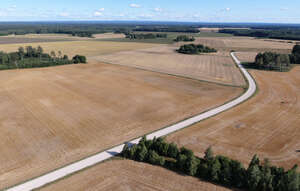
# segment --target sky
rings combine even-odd
[[[202,22],[257,22],[280,23],[300,23],[300,0],[184,0],[94,0],[6,0],[2,0],[0,8],[0,21],[84,21],[88,20],[95,21],[119,20],[160,21],[179,21]]]

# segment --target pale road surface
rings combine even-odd
[[[27,191],[32,190],[38,188],[62,178],[66,176],[86,168],[113,157],[121,152],[125,144],[123,144],[107,150],[84,159],[51,172],[48,173],[41,176],[7,189],[7,191]],[[187,127],[191,125],[230,109],[239,104],[245,101],[256,93],[256,84],[253,78],[241,64],[239,60],[235,57],[234,53],[230,53],[232,57],[248,81],[249,86],[247,91],[243,95],[228,103],[219,107],[210,110],[206,112],[180,122],[160,130],[154,132],[146,136],[148,139],[152,139],[155,137],[159,137],[164,136]],[[129,142],[132,144],[138,143],[141,137]]]

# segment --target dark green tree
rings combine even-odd
[[[204,158],[206,161],[210,161],[214,159],[214,157],[213,152],[211,146],[210,146],[206,149]]]
[[[148,155],[148,159],[149,163],[153,164],[154,165],[158,165],[163,166],[165,164],[165,160],[164,158],[159,156],[155,151],[151,150],[150,150]]]
[[[209,162],[209,168],[210,168],[209,172],[209,176],[210,180],[215,181],[213,182],[218,182],[220,181],[219,177],[221,170],[221,165],[218,159],[217,158]]]
[[[179,150],[176,144],[172,143],[170,144],[169,145],[167,155],[167,156],[172,158],[176,158],[179,152]]]
[[[148,151],[145,145],[143,144],[139,144],[141,145],[138,145],[136,152],[136,157],[135,157],[137,161],[144,161],[148,153]]]
[[[249,166],[248,170],[247,168],[247,178],[248,184],[247,184],[249,189],[252,191],[256,191],[258,188],[258,186],[261,180],[262,176],[259,166],[256,162],[253,162],[253,164]]]
[[[179,154],[176,159],[176,167],[179,169],[183,171],[185,171],[185,167],[186,161],[188,157],[187,156],[183,154]]]
[[[191,156],[193,157],[188,157],[185,161],[185,170],[187,174],[192,176],[196,175],[198,168],[198,166],[200,162],[195,156]]]

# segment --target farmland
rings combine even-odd
[[[235,65],[230,56],[228,52],[220,52],[212,54],[192,55],[182,55],[175,52],[176,48],[178,48],[178,45],[164,45],[166,46],[161,46],[147,49],[130,51],[126,51],[117,53],[100,56],[93,57],[93,59],[110,63],[145,69],[158,72],[171,74],[201,80],[235,86],[242,86],[246,84],[239,70]]]
[[[118,37],[120,38],[115,38],[117,37],[115,34],[114,38],[103,38],[99,40],[105,41],[124,42],[133,42],[146,43],[165,44],[170,44],[174,43],[174,38],[175,40],[177,36],[182,35],[197,37],[230,37],[233,35],[211,32],[192,33],[186,33],[170,32],[166,32],[163,34],[167,34],[167,38],[146,39],[131,39],[125,38],[122,36]],[[133,32],[136,34],[142,33],[145,34],[150,33],[154,34],[161,33],[159,32]]]
[[[237,55],[241,61],[252,61],[258,51],[289,52],[294,44],[286,41],[269,41],[244,37],[197,37],[196,42],[219,49],[217,53],[196,55],[182,55],[174,52],[182,43],[166,45],[138,42],[116,42],[123,37],[112,34],[98,34],[95,39],[52,35],[24,35],[28,41],[23,41],[23,37],[15,38],[12,44],[10,39],[0,43],[0,50],[8,51],[16,51],[18,47],[30,45],[34,47],[41,45],[47,53],[54,49],[70,56],[77,54],[87,55],[89,61],[88,65],[61,66],[53,68],[1,71],[0,96],[1,100],[0,107],[1,114],[0,123],[1,152],[0,159],[0,188],[7,187],[75,161],[105,149],[158,129],[222,104],[236,97],[242,93],[246,84],[243,77],[229,55],[230,50],[242,50]],[[199,123],[167,137],[168,141],[173,141],[180,145],[192,149],[199,157],[210,144],[216,153],[228,156],[247,164],[255,152],[260,158],[269,157],[273,164],[290,168],[293,164],[299,164],[299,132],[297,128],[299,122],[299,76],[300,68],[296,67],[290,72],[279,75],[275,72],[251,71],[259,86],[259,92],[254,98],[227,112]],[[58,190],[67,187],[71,190],[122,190],[126,189],[149,190],[181,190],[185,188],[192,190],[229,190],[157,167],[128,161],[119,161],[113,160],[93,167],[43,189]],[[78,181],[88,176],[85,181]],[[161,181],[167,177],[169,181]],[[114,184],[117,180],[122,184]]]
[[[61,38],[47,38],[49,37],[42,38],[38,38],[34,37],[30,38],[26,37],[19,37],[17,38],[10,36],[6,37],[0,37],[0,45],[14,44],[21,43],[33,43],[50,42],[67,41],[68,41],[73,39]]]
[[[209,183],[203,182],[196,178],[181,175],[163,168],[142,163],[125,160],[112,160],[93,167],[68,178],[40,189],[42,191],[62,190],[65,189],[77,191],[82,190],[109,190],[120,191],[124,190],[139,191],[139,190],[156,191],[164,190],[169,191],[180,191],[184,190],[197,191],[201,190],[202,191],[227,191],[232,190]],[[86,177],[91,177],[87,179]]]
[[[239,59],[241,62],[254,62],[255,60],[255,58],[257,54],[256,52],[237,52],[236,55]]]
[[[300,143],[299,138],[300,132],[298,126],[300,122],[299,115],[299,96],[300,94],[298,86],[300,80],[299,76],[300,68],[296,66],[292,71],[285,73],[270,72],[253,70],[251,73],[258,83],[259,91],[255,97],[239,106],[229,111],[207,120],[175,134],[168,136],[168,141],[173,141],[182,146],[188,147],[200,155],[207,147],[211,145],[216,153],[224,155],[240,160],[247,165],[253,155],[257,153],[260,158],[269,158],[272,164],[289,168],[296,164],[300,164],[299,155],[300,157],[299,149]]]
[[[63,66],[48,68],[1,71],[0,95],[1,101],[0,108],[2,114],[0,118],[1,153],[0,158],[1,165],[0,170],[0,188],[15,184],[46,172],[123,142],[181,120],[223,103],[239,95],[244,90],[240,88],[228,87],[172,76],[119,66],[91,62],[86,65]]]
[[[208,46],[216,48],[220,50],[227,51],[233,50],[247,52],[254,52],[269,51],[273,51],[281,53],[289,53],[295,44],[295,42],[287,41],[257,39],[249,37],[229,37],[221,38],[223,37],[219,38],[198,38],[195,42]]]
[[[105,54],[122,51],[126,51],[138,49],[148,48],[156,46],[158,46],[154,44],[138,43],[122,43],[112,42],[92,41],[68,41],[64,42],[49,42],[33,43],[27,44],[29,43],[17,44],[1,44],[0,47],[0,51],[10,52],[15,51],[21,46],[25,47],[29,45],[35,47],[39,46],[39,45],[43,47],[44,51],[49,53],[54,50],[57,51],[61,50],[63,54],[67,54],[70,57],[79,54],[87,56],[87,57],[92,56]]]

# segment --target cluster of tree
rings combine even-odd
[[[86,58],[85,56],[77,55],[73,57],[74,58],[70,60],[67,55],[62,55],[61,51],[58,51],[58,56],[53,50],[49,55],[48,53],[44,53],[43,49],[40,45],[36,48],[31,47],[33,46],[28,46],[26,47],[20,47],[17,52],[6,53],[4,52],[0,52],[0,69],[9,69],[24,68],[45,67],[59,65],[83,63],[86,63]]]
[[[170,144],[161,138],[155,138],[152,140],[148,140],[144,136],[139,143],[131,146],[125,145],[121,154],[125,158],[142,162],[146,162],[155,165],[159,165],[174,171],[179,171],[185,174],[203,179],[215,183],[227,186],[257,191],[299,191],[300,187],[300,175],[297,171],[297,164],[290,170],[286,171],[282,168],[271,166],[266,158],[262,165],[259,159],[256,155],[252,158],[248,168],[244,168],[243,164],[240,162],[221,155],[214,156],[212,149],[209,147],[205,152],[204,158],[200,158],[194,155],[193,151],[185,148],[178,148],[176,144],[172,143]]]
[[[161,33],[127,33],[126,36],[126,38],[133,39],[140,39],[138,40],[145,39],[150,39],[163,38],[167,38],[167,34]]]
[[[296,28],[290,29],[278,28],[280,29],[225,29],[218,31],[221,33],[233,34],[235,36],[246,36],[264,38],[280,39],[285,40],[300,40],[300,29]]]
[[[213,48],[208,47],[201,44],[195,45],[197,44],[185,44],[187,45],[182,45],[177,51],[180,53],[187,54],[191,54],[208,53],[217,52],[217,50]]]
[[[270,70],[285,71],[289,70],[291,62],[290,61],[290,56],[286,54],[280,54],[272,52],[263,52],[265,53],[260,53],[256,55],[255,61],[253,65],[253,68],[260,69]]]
[[[176,42],[180,42],[181,41],[188,42],[195,41],[195,39],[192,35],[192,37],[185,35],[179,35],[181,36],[177,36],[176,39],[173,40]]]
[[[290,56],[291,62],[295,64],[300,64],[300,45],[295,45],[293,48],[292,52]]]
[[[273,70],[282,71],[286,71],[290,69],[290,65],[293,64],[299,64],[300,62],[300,45],[295,45],[293,49],[291,54],[280,54],[272,52],[266,52],[257,54],[256,58],[254,63],[245,63],[245,66],[258,69]]]

